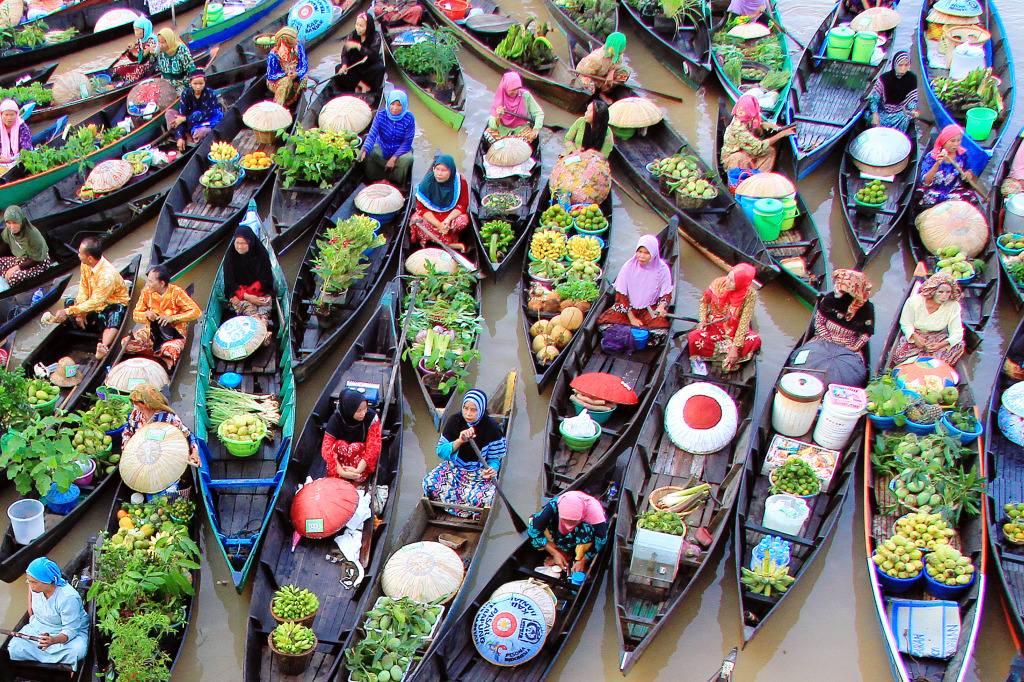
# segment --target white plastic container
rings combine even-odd
[[[813,440],[823,447],[840,451],[847,443],[860,418],[864,414],[868,400],[865,389],[842,385],[830,384],[822,403],[822,408],[813,435]]]
[[[14,502],[8,509],[8,514],[17,544],[27,545],[44,534],[45,530],[44,517],[44,505],[39,499],[26,498]]]
[[[772,419],[772,427],[776,432],[786,436],[797,437],[808,433],[813,425],[825,388],[821,380],[810,374],[803,372],[791,372],[782,377],[774,397]]]
[[[810,509],[807,503],[801,498],[787,494],[776,494],[768,497],[765,503],[765,509],[762,523],[764,527],[777,532],[794,536],[799,536],[800,532],[810,513]]]
[[[1024,193],[1019,193],[1014,195],[1006,201],[1003,228],[1003,233],[1024,233]]]
[[[955,47],[950,58],[949,78],[953,80],[960,80],[964,78],[973,70],[986,68],[985,48],[965,42]]]

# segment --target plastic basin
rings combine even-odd
[[[906,418],[905,428],[908,433],[912,433],[923,436],[934,433],[936,428],[936,424],[924,424],[916,422],[908,418]]]
[[[564,432],[564,421],[559,427],[559,431],[563,438],[568,449],[574,451],[585,451],[590,449],[598,439],[601,433],[600,428],[596,434],[588,438],[579,438],[568,435]]]
[[[997,117],[997,113],[993,110],[986,107],[974,107],[966,112],[967,123],[965,129],[965,134],[977,141],[983,141],[987,139],[991,132],[994,123]]]
[[[913,578],[901,579],[892,577],[885,573],[876,565],[875,568],[878,580],[882,587],[884,592],[891,594],[899,594],[907,592],[921,578],[921,573]]]
[[[947,431],[949,435],[959,440],[962,445],[967,445],[973,442],[984,433],[984,427],[979,420],[976,431],[972,432],[967,432],[955,427],[949,418],[953,411],[948,411],[943,414],[940,422]]]
[[[593,420],[599,424],[603,424],[607,422],[615,411],[615,406],[612,409],[603,411],[588,410],[588,414]],[[574,402],[573,404],[576,414],[578,415],[582,413],[584,407],[579,404]]]
[[[233,440],[229,438],[224,429],[228,421],[224,421],[218,428],[217,432],[218,436],[230,454],[239,457],[247,457],[253,455],[258,451],[263,440],[266,436],[266,432],[260,439],[253,441],[248,440],[244,441]]]
[[[876,427],[884,431],[895,429],[895,418],[893,417],[875,415],[875,414],[868,413],[868,417],[874,425]]]
[[[972,574],[971,581],[965,585],[950,586],[935,580],[925,570],[923,573],[925,580],[925,588],[927,592],[938,599],[957,600],[965,594],[971,587],[976,579],[976,575]]]

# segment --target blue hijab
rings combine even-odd
[[[459,201],[461,189],[461,177],[457,170],[453,157],[449,155],[439,155],[435,159],[431,169],[418,185],[416,192],[417,199],[432,212],[446,212],[452,210]],[[433,168],[439,165],[443,165],[450,171],[450,178],[443,183],[437,181],[433,172]]]
[[[28,566],[26,572],[32,578],[42,583],[53,585],[60,587],[66,585],[67,581],[63,578],[59,566],[53,561],[45,557],[39,557],[32,561]]]
[[[140,42],[143,43],[156,40],[155,35],[153,32],[153,24],[151,20],[144,16],[139,16],[133,23],[133,27],[143,29],[144,35]]]
[[[398,121],[410,114],[408,106],[408,96],[404,91],[396,89],[390,92],[387,96],[386,101],[385,111],[388,117],[392,121]],[[393,114],[390,107],[394,101],[399,101],[402,105],[403,109],[401,113],[397,115]]]

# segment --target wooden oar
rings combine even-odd
[[[479,272],[479,268],[464,256],[460,254],[443,242],[437,234],[433,232],[431,228],[421,224],[416,226],[435,242],[441,247],[450,255],[455,259],[456,263],[469,272],[475,275]]]
[[[788,37],[799,47],[803,50],[807,51],[807,46],[793,35],[780,21],[771,20],[771,23],[779,29],[781,33]]]
[[[513,525],[517,532],[522,533],[526,531],[527,525],[523,518],[515,509],[508,500],[496,479],[494,483],[496,491],[502,500],[510,515]],[[485,467],[489,466],[484,459],[478,445],[471,439],[468,443],[479,461]],[[482,409],[486,410],[486,406]]]
[[[7,629],[0,628],[0,635],[6,635],[36,642],[40,642],[42,638],[35,636],[27,635],[19,632]]]
[[[983,197],[987,195],[988,191],[977,184],[976,179],[973,177],[967,178],[963,175],[966,171],[951,158],[947,158],[946,160],[957,169],[963,179],[965,179],[971,186],[974,189]]]
[[[631,83],[622,83],[623,86],[649,94],[664,98],[677,103],[683,103],[683,98],[659,91],[647,88]],[[592,74],[584,73],[574,69],[566,69],[570,72],[574,74],[607,81],[607,78],[603,78]]]

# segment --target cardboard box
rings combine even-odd
[[[790,457],[796,456],[806,461],[814,470],[822,482],[822,491],[827,490],[833,477],[841,456],[840,452],[777,434],[773,438],[766,454],[761,474],[766,475],[783,464]]]

